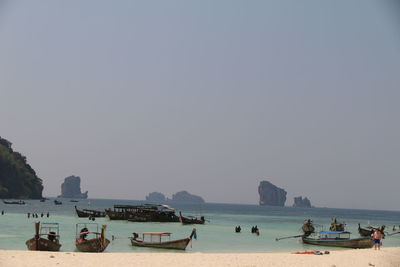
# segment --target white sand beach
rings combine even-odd
[[[274,253],[196,253],[94,253],[62,252],[42,252],[26,251],[0,250],[0,267],[44,267],[55,266],[59,267],[82,266],[88,267],[115,266],[150,266],[154,267],[179,266],[245,266],[249,267],[262,266],[275,266],[334,267],[350,266],[353,267],[364,267],[373,266],[380,267],[391,266],[400,267],[400,247],[390,247],[379,250],[367,249],[339,250],[340,251],[331,250],[329,255],[295,255],[290,252]]]

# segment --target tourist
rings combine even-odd
[[[50,216],[48,211],[46,217],[47,215],[47,218]]]
[[[30,213],[28,211],[27,216],[29,220],[30,217]]]
[[[373,236],[373,240],[375,251],[378,248],[380,251],[381,243],[382,235],[381,228],[377,229],[375,229],[372,235]]]

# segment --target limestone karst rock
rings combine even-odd
[[[286,200],[286,196],[287,192],[285,190],[274,185],[268,181],[261,181],[258,190],[260,198],[259,203],[260,205],[279,206],[284,206]]]
[[[302,207],[311,208],[312,206],[310,201],[306,196],[303,200],[302,196],[299,196],[294,198],[294,202],[293,207]]]
[[[64,178],[64,182],[61,186],[61,195],[57,197],[68,198],[75,198],[86,199],[88,196],[88,190],[84,193],[81,192],[80,184],[81,180],[79,176],[72,176],[74,175]]]

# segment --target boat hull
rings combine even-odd
[[[352,239],[317,239],[305,237],[302,237],[302,239],[303,243],[307,244],[323,246],[343,247],[346,248],[370,248],[373,246],[373,242],[371,238],[369,237],[360,238]]]
[[[198,219],[194,219],[186,218],[182,216],[181,218],[180,216],[180,222],[185,225],[192,224],[204,224],[205,222],[204,220]]]
[[[366,229],[362,228],[359,228],[358,231],[360,235],[366,237],[370,237],[372,235],[373,231],[373,230]]]
[[[106,216],[105,212],[98,211],[94,210],[80,210],[76,208],[75,209],[78,217],[84,218],[93,217],[104,217]]]
[[[168,249],[185,250],[191,239],[189,238],[184,238],[186,239],[182,239],[164,242],[145,242],[132,239],[131,240],[132,245],[134,246],[143,247],[160,248],[164,249]]]
[[[107,247],[110,242],[108,239],[106,239],[104,240],[104,244],[102,243],[100,238],[96,238],[88,240],[82,242],[76,241],[76,247],[78,251],[83,252],[103,252]]]
[[[33,238],[27,240],[26,243],[28,250],[39,251],[59,251],[61,246],[62,245],[57,242],[55,242],[42,238],[37,238],[39,239]]]

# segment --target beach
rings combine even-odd
[[[374,266],[385,267],[400,266],[400,247],[392,247],[379,250],[370,249],[330,250],[330,254],[318,255],[297,255],[290,252],[268,253],[89,253],[67,252],[40,252],[32,251],[0,250],[0,267],[30,267],[55,266],[59,267],[82,266],[88,267],[113,266],[150,266],[154,267],[181,266],[245,266],[249,267],[264,266],[276,266],[333,267],[347,266],[356,267]]]

